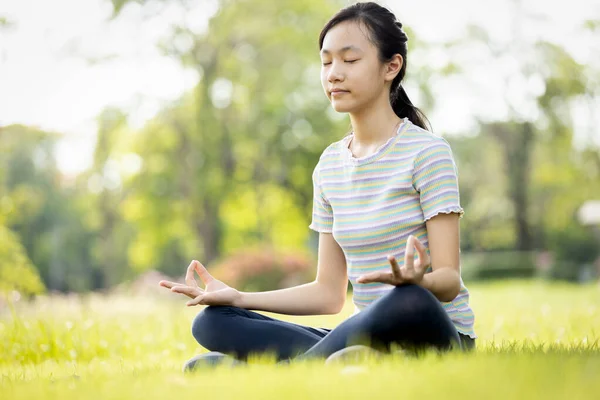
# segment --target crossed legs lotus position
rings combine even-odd
[[[357,314],[347,319],[333,329],[310,327],[276,319],[244,308],[244,294],[212,276],[202,264],[195,260],[188,267],[184,284],[161,280],[160,285],[173,291],[190,297],[187,306],[207,305],[195,318],[192,324],[192,334],[200,345],[212,352],[204,356],[212,363],[216,354],[228,355],[239,361],[245,361],[250,355],[266,352],[274,353],[278,361],[297,360],[320,357],[326,358],[339,351],[357,345],[365,345],[383,352],[388,352],[394,344],[407,349],[415,350],[427,348],[446,350],[456,347],[469,347],[468,339],[459,334],[438,300],[431,292],[412,281],[421,279],[429,263],[428,256],[423,245],[413,236],[408,239],[404,265],[400,267],[394,257],[389,257],[390,271],[367,274],[357,279],[362,283],[383,282],[396,286]],[[198,275],[205,287],[200,287],[193,274]],[[419,254],[419,261],[414,262],[414,247]]]

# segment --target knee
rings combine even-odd
[[[391,290],[390,296],[393,303],[398,304],[406,304],[414,307],[419,306],[424,308],[433,305],[438,306],[439,302],[435,296],[429,290],[417,285],[411,284],[409,285],[405,285],[397,286]]]
[[[219,327],[222,323],[221,321],[225,318],[227,313],[230,311],[231,307],[223,306],[208,306],[198,313],[194,319],[191,328],[193,336],[199,344],[206,348],[210,347],[214,337],[219,332]]]
[[[456,329],[440,302],[429,290],[417,285],[402,285],[391,289],[389,293],[381,297],[373,312],[368,314],[373,331],[381,337],[387,337],[391,340],[401,342],[407,346],[427,346],[432,345],[439,348],[450,348],[453,342],[460,343]]]
[[[422,286],[414,284],[409,284],[407,285],[403,285],[395,287],[398,292],[402,291],[406,296],[406,293],[410,293],[411,296],[416,296],[422,298],[428,298],[435,299],[432,293],[427,289]]]
[[[412,315],[422,315],[432,311],[439,311],[441,305],[435,296],[428,290],[418,285],[406,285],[396,286],[378,300],[373,305],[376,310],[376,314],[382,314],[392,319],[399,315],[407,316]]]

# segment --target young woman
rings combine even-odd
[[[459,202],[457,171],[451,149],[446,140],[426,130],[423,114],[411,103],[401,83],[407,69],[407,37],[392,12],[372,2],[354,4],[339,11],[323,28],[319,40],[322,65],[321,79],[325,93],[336,111],[349,114],[353,132],[326,148],[313,172],[314,198],[311,228],[319,233],[318,270],[314,282],[286,289],[254,293],[241,292],[212,277],[197,260],[188,267],[185,284],[163,281],[159,284],[175,292],[189,296],[188,306],[208,305],[193,321],[192,332],[197,341],[212,352],[191,359],[188,368],[200,361],[210,363],[230,356],[243,360],[250,354],[268,351],[276,354],[279,360],[332,356],[364,344],[381,351],[389,351],[393,344],[406,348],[471,349],[475,346],[474,317],[468,302],[470,296],[460,277],[459,220],[464,214]],[[348,278],[352,284],[355,313],[333,330],[304,326],[274,319],[249,310],[260,310],[293,315],[335,314],[341,310],[345,300]],[[195,283],[194,271],[202,279],[204,290]]]

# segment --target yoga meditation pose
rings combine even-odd
[[[324,150],[312,174],[314,192],[311,228],[319,233],[317,274],[313,282],[285,289],[261,292],[242,292],[213,277],[201,263],[195,260],[188,266],[185,283],[161,281],[161,286],[189,297],[188,306],[205,305],[192,323],[192,333],[198,343],[211,352],[196,356],[185,365],[185,370],[204,364],[217,364],[225,360],[242,363],[252,354],[271,352],[282,362],[319,357],[329,358],[355,351],[389,352],[395,346],[406,349],[471,349],[475,347],[474,316],[469,304],[469,293],[460,276],[459,221],[463,214],[459,199],[458,172],[448,141],[427,129],[425,116],[412,104],[402,84],[407,68],[407,36],[393,13],[375,2],[354,4],[342,9],[327,22],[319,36],[322,86],[335,111],[349,114],[352,128],[350,133]],[[305,326],[269,317],[254,311],[294,315],[338,314],[345,303],[348,281],[352,284],[355,312],[333,329]],[[204,286],[197,285],[195,273]]]

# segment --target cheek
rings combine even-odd
[[[365,65],[365,68],[360,68],[355,71],[354,77],[356,84],[357,89],[366,97],[370,97],[377,94],[382,90],[383,82],[383,78],[379,75],[377,71],[372,68],[367,68]]]
[[[351,82],[352,91],[357,94],[360,94],[360,98],[372,90],[370,86],[371,86],[373,82],[373,78],[368,69],[362,68],[354,68],[348,77]]]

